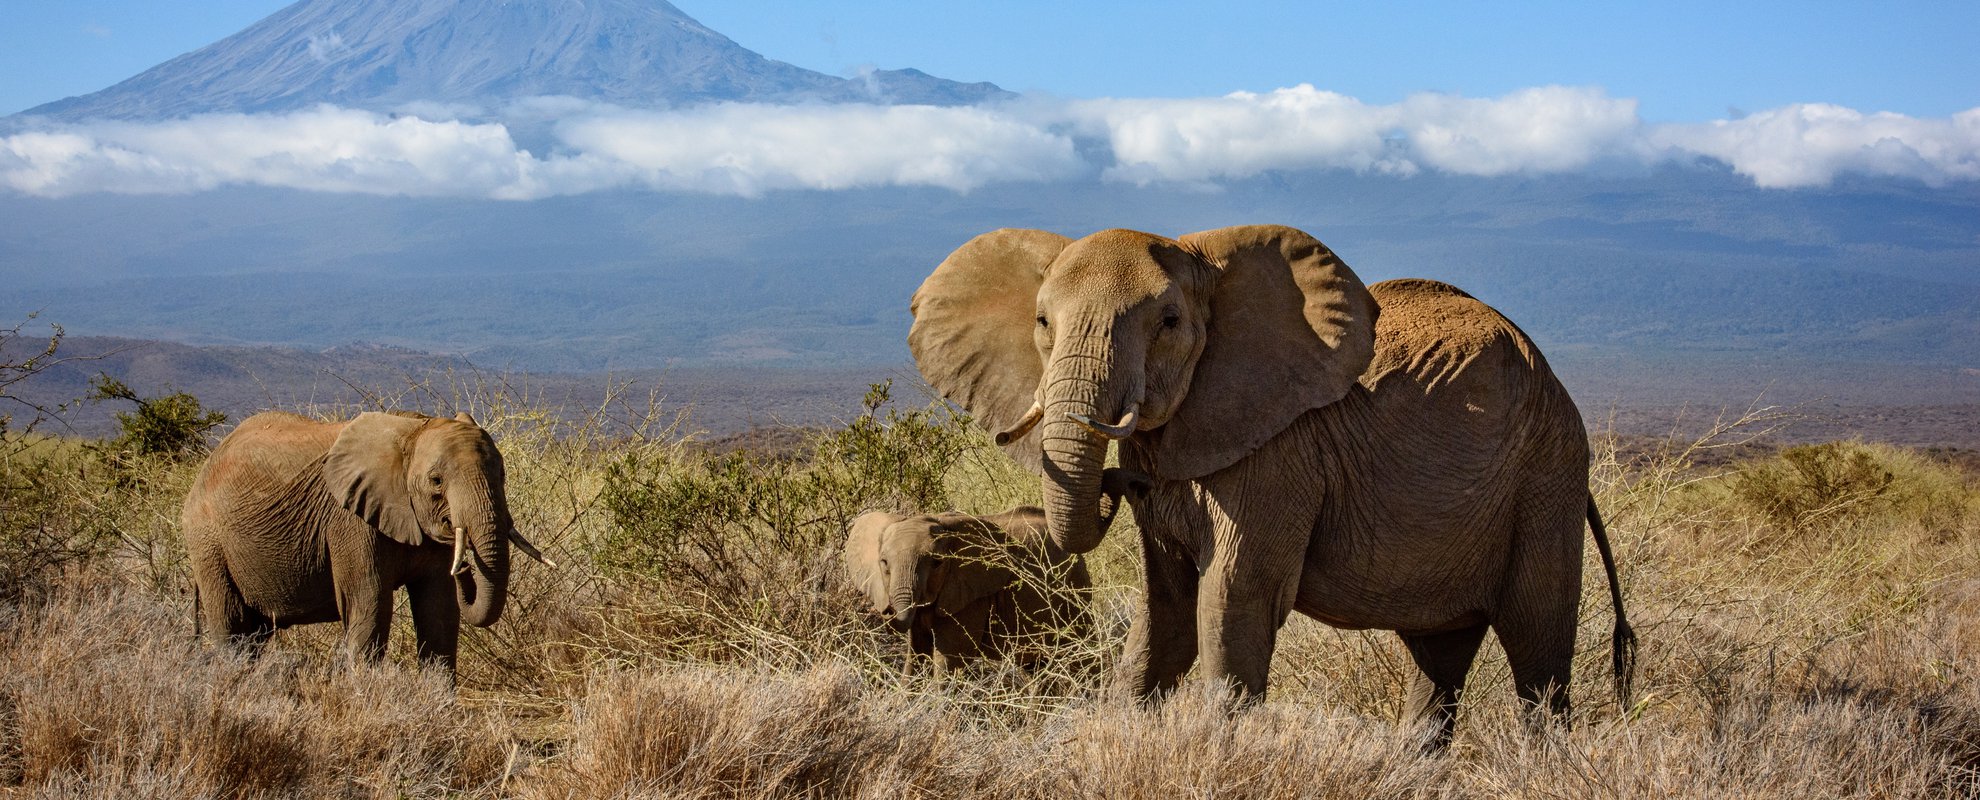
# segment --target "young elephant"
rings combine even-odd
[[[407,413],[365,413],[347,422],[325,423],[277,411],[249,417],[214,449],[183,504],[182,522],[193,574],[196,623],[210,638],[231,640],[254,650],[278,627],[342,620],[348,654],[364,661],[382,657],[391,625],[394,591],[408,589],[419,658],[453,669],[460,620],[482,627],[494,624],[502,613],[508,589],[510,542],[540,561],[542,556],[514,530],[506,500],[503,461],[490,436],[465,413],[450,419]]]
[[[1043,510],[1025,505],[1000,514],[978,516],[955,512],[909,515],[876,511],[864,513],[851,524],[843,555],[849,578],[866,595],[868,613],[885,617],[898,629],[907,629],[914,654],[934,657],[937,674],[946,673],[977,657],[1008,658],[1028,667],[1042,661],[1065,635],[1075,635],[1089,623],[1087,600],[1092,584],[1082,558],[1055,547],[1047,536]],[[1110,525],[1123,492],[1145,492],[1146,480],[1125,471],[1110,471],[1101,524]]]

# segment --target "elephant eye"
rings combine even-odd
[[[1036,316],[1036,322],[1040,328],[1048,327],[1048,319],[1043,315]]]
[[[1173,310],[1166,311],[1162,319],[1162,324],[1164,328],[1173,329],[1179,326],[1180,322],[1180,314]]]

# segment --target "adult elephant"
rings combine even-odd
[[[351,420],[328,424],[279,411],[250,416],[213,450],[185,500],[181,517],[194,579],[196,624],[211,638],[232,640],[254,651],[279,627],[342,620],[347,654],[367,662],[382,657],[390,630],[395,590],[408,589],[419,659],[453,669],[460,620],[482,627],[493,625],[505,609],[510,571],[509,542],[542,561],[535,548],[515,532],[506,499],[504,463],[489,434],[465,413],[450,419],[407,413],[364,413]]]
[[[1519,698],[1566,715],[1580,591],[1583,519],[1591,523],[1617,605],[1613,649],[1620,696],[1625,693],[1634,638],[1626,622],[1605,535],[1588,487],[1589,451],[1579,413],[1531,340],[1496,311],[1449,285],[1425,280],[1392,281],[1369,288],[1323,244],[1301,231],[1281,226],[1239,226],[1172,238],[1114,229],[1074,240],[1044,231],[1006,229],[979,236],[950,255],[915,293],[910,345],[924,378],[998,434],[1012,456],[1042,473],[1049,536],[1069,552],[1088,552],[1100,542],[1097,497],[1108,440],[1120,440],[1120,465],[1154,477],[1152,489],[1135,506],[1146,564],[1146,591],[1124,655],[1125,677],[1144,699],[1166,691],[1199,659],[1203,673],[1227,680],[1252,701],[1263,697],[1277,632],[1291,610],[1339,627],[1396,630],[1419,668],[1409,707],[1448,740],[1466,673],[1489,626],[1508,653]]]

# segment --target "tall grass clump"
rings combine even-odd
[[[192,797],[308,796],[323,797],[442,797],[464,792],[488,794],[503,779],[509,738],[504,721],[462,706],[443,675],[391,665],[331,669],[327,658],[272,657],[251,662],[231,652],[204,648],[186,636],[180,614],[121,587],[78,587],[62,594],[17,627],[0,655],[0,692],[5,696],[4,743],[0,743],[0,775],[64,795]]]

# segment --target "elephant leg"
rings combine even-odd
[[[409,603],[414,625],[417,656],[421,664],[437,665],[452,673],[455,668],[458,644],[460,612],[452,576],[442,573],[408,584]]]
[[[1133,622],[1123,654],[1122,676],[1135,697],[1145,704],[1157,701],[1173,690],[1197,658],[1197,603],[1199,576],[1190,558],[1178,548],[1166,544],[1144,529],[1141,539],[1147,576],[1141,612]]]
[[[1571,706],[1569,689],[1577,629],[1582,572],[1582,540],[1586,490],[1576,483],[1569,491],[1529,494],[1516,540],[1514,558],[1504,595],[1491,623],[1505,649],[1518,697],[1533,711],[1544,709],[1564,724],[1569,721]],[[1538,724],[1541,718],[1536,712],[1533,721]]]
[[[1298,553],[1283,559],[1240,553],[1219,553],[1201,579],[1198,596],[1198,647],[1202,660],[1202,673],[1236,691],[1239,704],[1248,705],[1265,700],[1270,663],[1276,647],[1276,635],[1291,610],[1296,596],[1301,560]]]
[[[1419,671],[1410,688],[1406,712],[1410,720],[1435,726],[1426,749],[1441,750],[1451,741],[1459,703],[1466,678],[1488,627],[1485,623],[1442,633],[1420,635],[1404,634],[1399,635]]]
[[[223,573],[209,583],[205,582],[196,590],[202,627],[211,641],[227,643],[239,648],[250,656],[258,656],[276,628],[271,618],[248,605],[233,582]]]
[[[348,593],[339,590],[339,611],[345,627],[344,643],[347,657],[358,662],[373,663],[382,659],[388,642],[393,611],[391,590]]]
[[[1276,634],[1294,607],[1304,566],[1306,548],[1311,539],[1310,520],[1305,527],[1291,523],[1295,515],[1279,503],[1246,497],[1241,493],[1223,506],[1231,516],[1215,522],[1211,554],[1200,578],[1197,598],[1198,638],[1202,675],[1221,681],[1239,693],[1240,703],[1249,704],[1265,700],[1270,663],[1276,647]]]
[[[1529,710],[1535,713],[1534,722],[1539,722],[1538,713],[1542,708],[1566,725],[1571,709],[1569,690],[1573,652],[1573,619],[1570,615],[1566,625],[1536,625],[1523,622],[1512,625],[1494,625],[1506,650],[1518,697]]]

